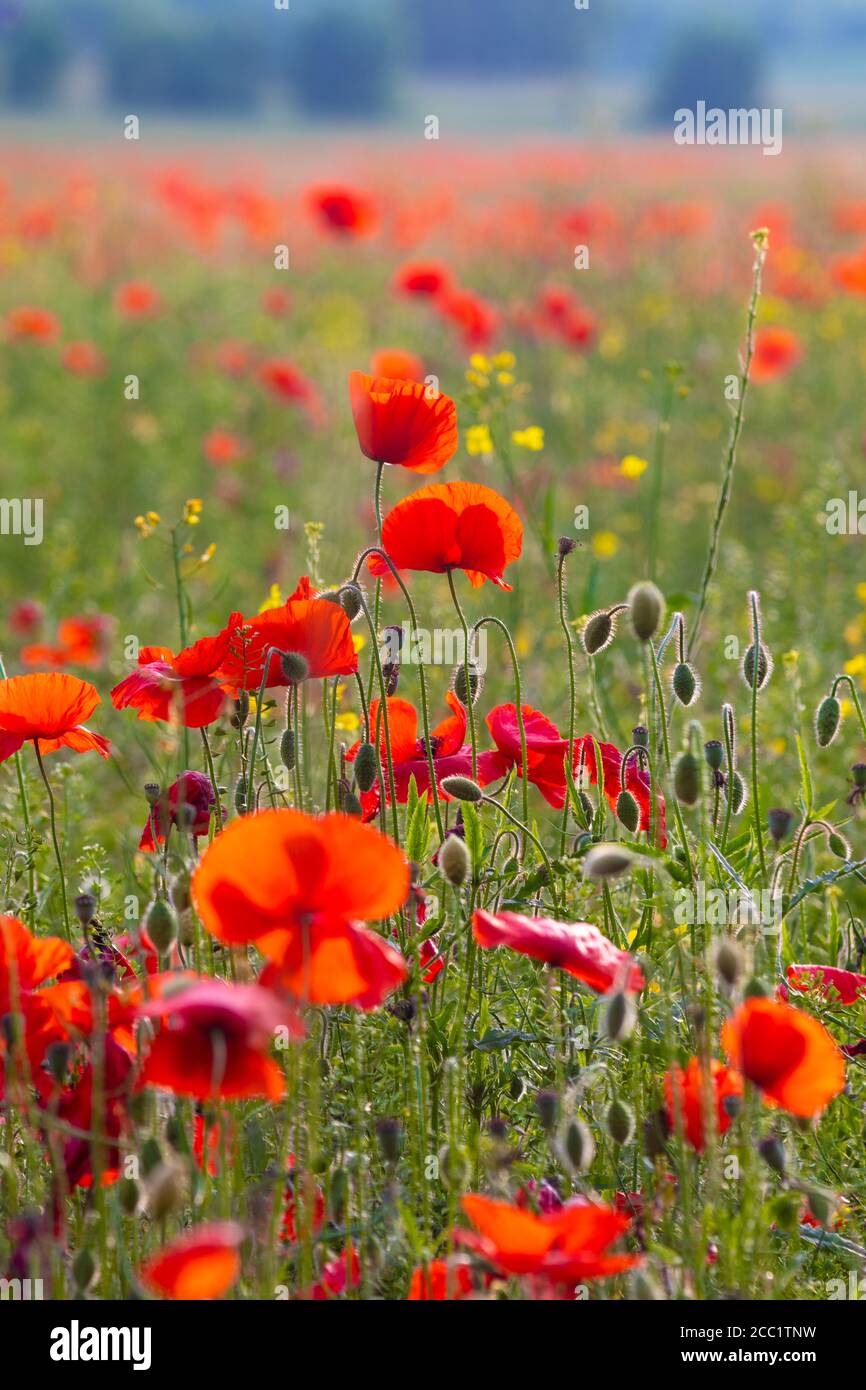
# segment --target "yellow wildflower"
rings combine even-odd
[[[648,467],[648,461],[634,454],[630,454],[623,457],[620,463],[620,471],[625,478],[632,480],[636,480],[641,477]]]
[[[603,559],[612,558],[617,552],[619,548],[619,541],[616,535],[610,531],[600,531],[593,537],[592,544],[594,554],[599,558]]]
[[[467,452],[472,456],[476,456],[493,453],[493,446],[488,425],[482,425],[469,426],[466,432],[466,444]]]
[[[525,429],[513,431],[511,437],[514,444],[534,452],[539,452],[543,450],[545,441],[544,428],[537,426],[530,426]]]

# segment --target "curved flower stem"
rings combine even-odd
[[[515,646],[510,632],[506,624],[495,615],[485,615],[474,622],[472,631],[474,635],[483,625],[492,624],[499,628],[504,635],[508,644],[512,664],[515,694],[515,702],[521,746],[521,761],[524,774],[527,769],[527,744],[522,705],[522,690],[520,668]],[[523,822],[528,823],[529,817],[528,794],[528,777],[524,775],[521,779],[522,785],[522,806]],[[524,840],[521,847],[521,855],[525,846]]]
[[[856,710],[864,742],[866,742],[866,721],[853,678],[846,674],[838,674],[833,680],[830,692],[831,696],[835,698],[838,685],[843,682],[848,685],[853,703]]]
[[[552,898],[555,906],[558,902],[558,896],[554,888],[555,878],[552,865],[544,846],[534,833],[524,824],[507,808],[490,796],[482,793],[480,801],[493,806],[532,840],[539,851],[549,874],[549,884]]]
[[[477,741],[474,711],[474,703],[470,686],[470,675],[471,653],[469,631],[466,619],[459,601],[454,583],[453,568],[449,568],[446,572],[453,603],[462,627],[464,638],[464,671],[466,690],[466,704],[469,722],[472,763],[472,773],[473,779],[477,780]]]
[[[750,595],[750,603],[752,614],[753,667],[751,687],[751,766],[753,817],[761,875],[761,886],[765,887],[767,874],[758,792],[757,701],[759,685],[759,674],[761,647],[761,631],[758,595],[753,591]]]
[[[33,743],[39,768],[48,797],[49,805],[50,828],[55,856],[59,873],[66,941],[71,943],[72,939],[68,909],[65,874],[64,865],[57,832],[55,802],[54,796],[46,774],[39,746],[39,740],[34,738]]]
[[[560,624],[564,634],[568,655],[569,695],[569,724],[567,756],[569,767],[574,754],[576,710],[576,688],[574,666],[574,652],[573,639],[566,612],[566,597],[565,554],[560,554],[557,573],[558,587],[558,607]],[[564,856],[568,829],[569,799],[566,795],[560,834],[560,854]]]
[[[185,596],[180,565],[180,552],[178,546],[177,527],[172,527],[170,533],[176,596],[178,611],[180,642],[181,650],[188,646],[188,632],[185,605]],[[184,723],[182,736],[183,756],[183,766],[185,770],[189,765],[189,730]]]
[[[209,739],[206,727],[202,726],[200,730],[209,775],[214,792],[216,811],[216,835],[223,829],[223,813],[220,794]]]

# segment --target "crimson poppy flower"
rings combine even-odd
[[[105,655],[106,638],[111,626],[111,621],[102,614],[65,619],[58,624],[57,643],[32,645],[22,648],[21,660],[24,665],[62,667],[68,665],[75,665],[93,668],[101,665]]]
[[[371,358],[371,374],[373,378],[385,378],[391,380],[406,380],[416,382],[423,382],[425,373],[423,360],[415,354],[399,348],[383,348],[374,352]]]
[[[191,892],[206,929],[224,943],[254,942],[271,963],[261,981],[308,1003],[352,1003],[364,1009],[374,1007],[405,978],[407,971],[402,957],[385,940],[357,923],[388,918],[405,903],[409,889],[408,865],[398,847],[372,827],[339,813],[315,818],[298,811],[274,809],[232,822],[209,846],[194,874]]]
[[[666,1110],[671,1130],[675,1130],[680,1116],[686,1139],[700,1153],[705,1147],[706,1090],[709,1091],[716,1118],[716,1132],[720,1135],[726,1132],[731,1123],[732,1115],[726,1105],[727,1098],[743,1096],[743,1083],[740,1075],[713,1058],[710,1063],[710,1075],[708,1087],[706,1072],[699,1058],[695,1056],[689,1060],[684,1070],[678,1067],[667,1072],[664,1079]]]
[[[229,656],[230,642],[243,620],[241,613],[233,613],[226,628],[215,636],[202,638],[175,655],[168,647],[143,646],[138,653],[138,668],[111,690],[111,699],[117,709],[132,708],[137,710],[137,719],[147,721],[176,722],[187,728],[205,727],[220,717],[232,690],[219,669]]]
[[[161,306],[159,293],[149,284],[143,281],[131,281],[117,287],[114,296],[114,305],[116,312],[125,318],[134,319],[151,316],[157,312]]]
[[[626,1216],[603,1204],[580,1198],[573,1199],[552,1214],[538,1215],[510,1203],[468,1193],[462,1199],[463,1210],[479,1234],[461,1230],[457,1233],[461,1244],[473,1251],[504,1275],[529,1276],[553,1284],[574,1284],[617,1274],[642,1262],[640,1256],[608,1253],[610,1246],[628,1229],[629,1221]]]
[[[282,668],[282,653],[297,653],[306,659],[309,677],[315,679],[356,673],[357,658],[348,617],[340,605],[315,596],[305,575],[295,591],[281,607],[270,609],[244,621],[239,614],[237,624],[230,620],[227,649],[222,659],[220,677],[234,689],[259,690],[269,649],[274,649],[269,659],[266,688],[288,685],[289,680]]]
[[[311,381],[288,359],[275,357],[263,361],[258,368],[257,375],[262,385],[275,399],[304,408],[311,423],[318,425],[324,420],[324,410],[320,395]]]
[[[286,1029],[289,1037],[303,1037],[303,1028],[293,1011],[268,990],[257,984],[232,984],[215,978],[177,985],[177,975],[151,979],[152,997],[138,1008],[138,1017],[160,1019],[163,1025],[153,1040],[139,1078],[139,1086],[151,1085],[203,1100],[265,1096],[271,1100],[280,1100],[285,1088],[282,1071],[266,1052],[278,1028]]]
[[[106,366],[105,358],[92,343],[85,340],[77,340],[68,343],[62,350],[62,362],[65,369],[74,375],[95,377],[103,374]]]
[[[142,1284],[152,1292],[171,1299],[190,1301],[212,1300],[222,1297],[236,1282],[240,1274],[240,1248],[244,1238],[244,1229],[235,1222],[202,1223],[169,1243],[143,1263],[138,1272]]]
[[[74,676],[62,673],[35,673],[0,680],[0,763],[15,754],[26,741],[35,741],[41,755],[65,747],[81,753],[95,751],[105,759],[110,755],[111,742],[102,736],[93,733],[82,724],[100,702],[100,696],[93,685]]]
[[[283,1243],[293,1244],[297,1241],[300,1224],[296,1220],[298,1213],[296,1200],[295,1157],[290,1153],[286,1164],[289,1174],[283,1194],[283,1212],[280,1235]],[[311,1211],[310,1216],[311,1233],[315,1235],[323,1226],[325,1214],[325,1204],[324,1193],[319,1185],[315,1184],[312,1193]],[[304,1216],[304,1203],[302,1198],[301,1207],[301,1215],[302,1221]]]
[[[60,321],[53,313],[37,307],[21,306],[9,311],[6,317],[6,328],[8,336],[14,340],[30,339],[36,342],[48,343],[53,341],[58,337],[60,330]]]
[[[180,775],[170,786],[166,794],[155,803],[144,827],[139,843],[139,850],[152,851],[165,842],[166,832],[169,827],[178,827],[197,839],[209,833],[211,814],[216,804],[216,795],[210,779],[200,772],[188,770]],[[185,814],[181,815],[181,807],[188,808]]]
[[[823,995],[837,1000],[843,1005],[850,1005],[855,1003],[866,995],[866,975],[818,964],[791,964],[787,970],[787,988],[796,992],[807,992],[814,987]]]
[[[8,616],[8,623],[10,630],[18,635],[28,636],[40,627],[44,619],[44,612],[41,604],[36,599],[25,599],[12,606]]]
[[[648,773],[639,768],[637,754],[633,753],[629,758],[624,787],[634,796],[639,808],[639,830],[647,831],[650,824],[650,779]],[[612,811],[616,810],[617,801],[621,788],[622,755],[612,743],[598,743],[601,755],[603,792]],[[574,751],[573,770],[576,776],[581,768],[588,776],[591,785],[596,785],[598,780],[598,770],[592,734],[576,738]],[[667,845],[666,832],[665,801],[660,792],[656,794],[657,813],[656,818],[658,842],[662,849]]]
[[[307,204],[321,226],[339,236],[360,237],[372,234],[378,227],[378,213],[373,200],[365,194],[345,186],[329,185],[311,189],[307,195]]]
[[[794,1115],[808,1118],[817,1115],[844,1087],[845,1073],[843,1057],[830,1035],[817,1019],[782,1002],[753,997],[746,1000],[722,1028],[722,1044],[731,1062],[745,1077],[762,1090],[766,1097]]]
[[[428,474],[440,470],[455,453],[457,446],[456,406],[451,398],[417,381],[366,375],[354,370],[349,377],[350,399],[359,445],[366,457],[378,462],[399,465],[419,474]]]
[[[109,1031],[103,1038],[100,1081],[101,1113],[94,1113],[94,1065],[91,1057],[73,1085],[50,1098],[51,1111],[67,1126],[89,1133],[94,1130],[109,1141],[102,1149],[101,1185],[110,1185],[120,1177],[122,1158],[119,1143],[128,1126],[128,1101],[134,1062],[130,1054]],[[90,1138],[73,1135],[63,1142],[63,1162],[68,1186],[92,1187],[93,1182],[93,1145]]]
[[[526,705],[521,705],[525,732],[529,781],[536,786],[550,805],[561,809],[565,804],[567,788],[565,769],[565,761],[569,746],[567,739],[563,739],[555,725],[541,713]],[[516,767],[519,776],[523,776],[521,737],[516,707],[513,703],[496,706],[488,715],[486,722],[502,761],[502,776],[512,767]]]
[[[466,1264],[458,1261],[433,1260],[428,1263],[426,1270],[421,1266],[416,1267],[411,1278],[407,1301],[458,1301],[472,1294],[474,1290],[472,1276]]]
[[[431,299],[436,299],[439,295],[451,290],[453,286],[453,277],[449,268],[441,261],[426,261],[424,262],[407,262],[399,268],[394,278],[394,287],[397,292],[407,296]]]
[[[473,915],[473,936],[481,947],[503,946],[566,971],[596,991],[604,993],[617,987],[638,993],[645,982],[640,966],[630,954],[615,947],[594,925],[587,923],[561,923],[551,919],[529,917],[509,912],[491,913],[479,908]]]
[[[750,380],[754,382],[764,382],[776,379],[787,374],[803,358],[803,349],[800,339],[793,330],[776,326],[769,326],[758,330],[755,335],[753,355],[749,373]]]
[[[309,1290],[301,1294],[302,1298],[319,1301],[341,1296],[350,1288],[357,1288],[360,1283],[360,1260],[354,1247],[350,1246],[348,1252],[344,1249],[336,1258],[325,1263],[319,1281]]]
[[[504,569],[521,554],[523,529],[520,519],[505,499],[483,484],[459,482],[429,484],[399,502],[384,518],[382,533],[382,546],[398,569],[443,573],[455,569],[464,569],[473,587],[479,587],[488,579],[507,591],[512,587],[503,580]],[[387,573],[388,567],[380,556],[372,555],[368,566],[375,576]]]

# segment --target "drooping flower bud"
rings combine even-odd
[[[169,950],[177,935],[177,920],[176,915],[169,902],[164,898],[155,898],[148,907],[144,915],[143,924],[151,941],[161,956]]]
[[[536,1108],[543,1128],[549,1133],[554,1129],[557,1120],[559,1101],[556,1091],[542,1088],[537,1094],[535,1100]]]
[[[686,662],[679,662],[674,669],[671,682],[674,695],[682,706],[688,707],[696,701],[700,692],[700,683],[696,673],[691,665]]]
[[[229,721],[232,728],[239,730],[243,729],[249,715],[250,705],[249,694],[245,691],[241,691],[234,702],[232,714]]]
[[[627,600],[630,609],[632,629],[636,638],[642,642],[649,642],[655,634],[662,620],[666,606],[664,598],[657,586],[650,581],[642,581],[631,588]]]
[[[362,610],[363,596],[359,586],[353,584],[343,585],[340,594],[340,603],[350,622],[354,620]]]
[[[747,800],[747,787],[739,772],[735,770],[730,778],[726,794],[730,800],[733,814],[740,814]]]
[[[370,742],[362,742],[359,747],[355,756],[354,763],[355,780],[360,791],[365,793],[370,791],[378,781],[379,767],[379,758],[375,748]]]
[[[576,1173],[586,1172],[590,1168],[595,1155],[595,1142],[589,1127],[582,1118],[576,1116],[567,1122],[563,1136],[563,1148],[570,1164]]]
[[[617,877],[627,871],[635,861],[635,856],[621,845],[614,843],[606,843],[593,846],[588,852],[583,861],[583,877],[596,881]]]
[[[302,683],[308,678],[310,670],[309,663],[302,653],[292,651],[282,653],[280,659],[281,670],[286,680],[290,686],[296,686]]]
[[[618,819],[630,833],[634,833],[637,829],[639,823],[640,809],[636,799],[630,791],[624,790],[618,794],[616,806],[616,814]]]
[[[845,837],[835,830],[829,833],[827,837],[827,842],[830,852],[836,857],[846,861],[850,858],[851,852],[850,846]]]
[[[632,1035],[637,1022],[637,1009],[631,994],[623,990],[617,990],[606,997],[601,1016],[601,1030],[611,1041],[623,1041]]]
[[[296,742],[293,728],[287,727],[282,734],[280,742],[280,757],[282,764],[287,771],[291,771],[295,768],[296,752]]]
[[[340,806],[343,813],[360,819],[363,815],[363,809],[360,800],[351,789],[347,782],[341,787]]]
[[[589,617],[581,633],[581,640],[587,655],[594,656],[606,649],[613,639],[616,629],[616,613],[609,610],[599,610]]]
[[[234,792],[234,805],[236,810],[239,815],[245,814],[247,809],[247,784],[246,779],[242,773],[237,779]]]
[[[779,1176],[785,1178],[787,1163],[785,1148],[781,1138],[775,1134],[770,1134],[760,1141],[758,1148],[762,1157],[769,1167]]]
[[[87,927],[93,920],[96,914],[98,904],[95,896],[88,892],[83,892],[74,899],[75,912],[82,927]]]
[[[474,707],[481,689],[481,678],[478,668],[474,662],[458,664],[454,669],[451,685],[453,691],[461,705],[467,708],[470,702]]]
[[[736,939],[727,935],[718,945],[715,956],[716,970],[723,981],[731,988],[735,986],[742,973],[745,963],[745,959],[743,951]]]
[[[630,1142],[634,1135],[635,1125],[635,1118],[633,1110],[624,1102],[617,1097],[611,1103],[606,1114],[606,1128],[612,1140],[618,1145],[622,1146]]]
[[[483,795],[481,787],[470,778],[457,774],[444,777],[441,782],[442,789],[449,797],[463,802],[476,803],[482,801]]]
[[[819,704],[815,717],[816,740],[819,747],[827,747],[833,742],[840,727],[841,721],[841,706],[839,701],[834,695],[829,695]]]
[[[773,669],[772,657],[766,647],[761,643],[759,650],[757,662],[757,689],[762,690],[768,681]],[[742,666],[742,675],[747,688],[751,690],[755,679],[755,651],[754,644],[750,644],[744,655]]]
[[[767,820],[770,836],[778,846],[789,834],[794,818],[792,812],[785,808],[770,808],[767,813]]]

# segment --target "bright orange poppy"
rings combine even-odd
[[[799,338],[793,330],[776,326],[770,326],[757,330],[754,343],[754,350],[749,373],[750,380],[754,382],[763,382],[774,380],[787,374],[803,357],[803,349]]]
[[[421,1265],[413,1271],[407,1301],[458,1301],[472,1294],[474,1288],[471,1274],[465,1263],[453,1262],[450,1267],[446,1260],[433,1260],[428,1263],[426,1271]]]
[[[117,287],[114,296],[114,306],[117,313],[126,318],[140,318],[150,316],[160,309],[160,297],[156,290],[147,282],[139,281],[131,281]]]
[[[845,1080],[844,1060],[835,1042],[817,1019],[784,1003],[764,998],[748,998],[722,1028],[722,1044],[732,1064],[770,1099],[794,1116],[814,1117],[842,1090]]]
[[[664,1083],[667,1116],[672,1132],[676,1129],[679,1114],[687,1141],[699,1152],[703,1150],[706,1141],[704,1120],[706,1109],[705,1091],[706,1087],[706,1072],[697,1056],[688,1061],[685,1070],[678,1067],[666,1073]],[[733,1116],[726,1104],[729,1098],[742,1096],[743,1090],[742,1078],[734,1071],[713,1058],[710,1064],[710,1088],[711,1102],[715,1107],[717,1133],[721,1135],[729,1128]]]
[[[422,382],[425,374],[424,365],[420,357],[409,351],[398,348],[383,348],[374,352],[371,358],[371,373],[374,378],[386,378],[392,380],[403,380]]]
[[[110,754],[110,742],[102,736],[93,733],[82,724],[100,702],[100,696],[93,685],[71,675],[51,672],[27,674],[0,681],[0,763],[11,756],[27,741],[37,742],[41,755],[65,746],[77,752],[95,751],[106,759]]]
[[[440,470],[455,453],[457,446],[457,424],[455,404],[451,398],[417,381],[367,375],[354,370],[349,377],[350,399],[359,445],[366,457],[378,462],[399,465],[419,474],[428,474]]]
[[[134,708],[143,721],[177,722],[187,728],[204,728],[219,717],[229,697],[230,687],[220,668],[229,657],[231,640],[243,621],[241,613],[233,613],[224,631],[215,636],[202,638],[175,655],[169,648],[146,646],[139,650],[138,668],[111,690],[111,700],[117,709]]]
[[[8,336],[13,340],[28,339],[44,343],[52,342],[58,337],[60,330],[60,321],[53,313],[37,307],[21,306],[9,311],[6,317],[6,328]]]
[[[260,686],[269,649],[274,649],[268,661],[266,688],[288,685],[289,681],[282,667],[281,653],[297,653],[307,661],[309,677],[313,679],[352,674],[357,671],[357,658],[348,617],[340,605],[316,596],[305,575],[285,604],[235,624],[233,614],[228,630],[228,648],[222,660],[220,678],[236,689],[257,690]]]
[[[218,1299],[230,1289],[240,1275],[240,1247],[244,1238],[243,1228],[232,1222],[200,1224],[166,1245],[140,1267],[139,1276],[144,1286],[154,1293],[173,1299],[191,1301]]]
[[[397,504],[384,519],[382,533],[383,548],[398,569],[443,573],[455,569],[464,569],[473,587],[479,587],[488,579],[507,591],[512,587],[502,578],[505,568],[520,556],[522,545],[523,525],[512,507],[494,491],[484,485],[459,481],[426,485]],[[370,556],[369,567],[374,575],[386,574],[389,568],[379,556]]]
[[[463,1210],[479,1233],[459,1232],[460,1242],[497,1268],[502,1275],[532,1276],[551,1283],[574,1284],[619,1273],[640,1263],[640,1256],[607,1253],[609,1246],[630,1226],[628,1217],[607,1206],[580,1198],[572,1200],[553,1213],[538,1215],[509,1203],[469,1193],[461,1199]]]

